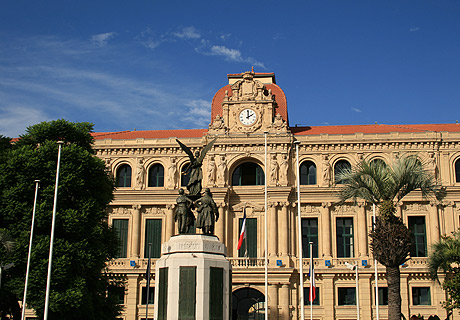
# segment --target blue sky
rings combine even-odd
[[[278,85],[286,92],[291,125],[336,125],[351,124],[452,123],[459,119],[460,99],[460,0],[315,1],[189,1],[47,0],[43,1],[1,0],[0,5],[0,134],[13,137],[23,134],[27,126],[43,121],[63,118],[73,121],[87,121],[95,124],[95,131],[206,128],[210,120],[210,103],[215,92],[227,83],[226,74],[247,71],[253,66],[256,72],[275,72]]]

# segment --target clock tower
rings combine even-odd
[[[212,134],[253,133],[261,133],[265,131],[276,133],[289,132],[287,117],[286,98],[283,91],[275,84],[275,75],[272,73],[255,73],[251,70],[240,74],[228,74],[229,84],[218,91],[214,97],[212,103],[212,121],[209,127],[208,133]]]

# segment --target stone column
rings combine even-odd
[[[357,222],[358,244],[358,251],[359,257],[364,257],[368,256],[367,247],[368,249],[367,242],[367,234],[368,232],[366,220],[366,203],[362,201],[358,202]]]
[[[289,222],[289,215],[288,208],[290,203],[288,202],[283,202],[285,203],[281,203],[281,211],[278,215],[278,224],[280,232],[279,233],[278,251],[281,256],[286,256],[288,255],[289,245],[289,232],[288,228]]]
[[[269,202],[268,224],[268,250],[269,256],[274,257],[277,255],[277,250],[278,230],[277,221],[276,208],[278,204],[277,202],[271,202],[270,204]],[[274,259],[273,262],[275,262]]]
[[[165,236],[165,241],[169,241],[169,240],[174,234],[175,228],[174,213],[175,204],[169,204],[167,205],[166,206],[166,217]]]
[[[439,241],[440,237],[439,221],[438,214],[438,202],[436,201],[432,201],[430,202],[429,213],[429,220],[428,224],[431,226],[428,228],[431,235],[431,243],[435,243]]]
[[[290,304],[290,299],[289,284],[282,284],[279,290],[279,303],[280,307],[279,314],[279,319],[287,319],[285,320],[291,319],[290,316],[290,312],[289,308]]]
[[[331,203],[329,202],[324,202],[322,203],[321,214],[321,226],[320,230],[322,231],[322,237],[321,241],[323,244],[323,254],[325,258],[329,258],[332,257],[331,246],[331,226],[330,209]]]
[[[445,232],[448,236],[458,228],[457,220],[456,222],[455,208],[455,204],[453,201],[449,201],[444,203],[444,216],[446,228],[445,227]]]
[[[335,295],[334,290],[334,274],[323,274],[323,285],[321,286],[321,290],[323,291],[322,295],[323,301],[322,303],[324,307],[325,313],[324,312],[325,316],[324,319],[335,319],[335,303],[334,299]]]
[[[401,201],[397,203],[396,204],[396,215],[402,219],[403,219],[403,202]],[[378,213],[379,212],[376,212],[376,217]]]
[[[268,300],[267,298],[268,303],[267,304],[270,311],[270,319],[278,319],[278,285],[273,283],[269,285],[268,290]]]
[[[400,278],[401,299],[401,312],[405,315],[407,315],[406,318],[409,318],[410,314],[410,309],[409,300],[410,302],[412,298],[411,295],[412,293],[410,292],[409,287],[408,280],[409,274],[405,273],[401,273]],[[383,287],[382,286],[379,282],[379,287]]]
[[[139,303],[138,299],[139,293],[139,289],[137,275],[135,274],[129,274],[127,280],[126,285],[127,289],[126,292],[127,292],[125,304],[125,308],[124,313],[126,317],[126,319],[137,319],[137,306]]]
[[[140,244],[141,222],[141,212],[140,214],[141,205],[133,205],[132,207],[133,211],[132,216],[132,233],[131,231],[132,236],[131,237],[132,241],[131,246],[131,258],[139,258],[140,256]]]
[[[219,203],[218,206],[219,218],[217,222],[216,223],[216,236],[219,238],[220,242],[225,243],[225,223],[226,219],[225,212],[225,203]]]

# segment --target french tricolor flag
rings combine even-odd
[[[315,281],[314,266],[312,262],[310,265],[310,285],[309,300],[312,304],[315,299],[316,297],[316,288]]]
[[[242,224],[241,231],[238,243],[237,250],[240,250],[241,247],[243,242],[243,239],[246,239],[246,211],[244,207],[244,213],[243,220]]]

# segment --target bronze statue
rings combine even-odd
[[[179,234],[183,234],[190,233],[190,228],[193,226],[195,218],[191,210],[193,203],[184,193],[184,191],[181,187],[179,190],[179,196],[176,200],[177,206],[174,217],[176,222],[178,223]]]
[[[214,234],[214,230],[215,222],[217,222],[219,217],[218,209],[216,204],[212,198],[212,195],[209,188],[206,188],[203,196],[194,202],[197,204],[197,210],[198,214],[197,221],[197,228],[202,229],[203,234],[207,234],[212,235]]]
[[[204,147],[201,152],[196,151],[194,156],[188,147],[182,143],[177,139],[176,140],[184,152],[186,152],[190,159],[190,163],[184,173],[190,173],[190,177],[189,182],[187,186],[187,190],[189,191],[189,196],[199,196],[201,192],[203,175],[202,170],[202,163],[205,156],[215,142],[217,138],[215,138]]]

